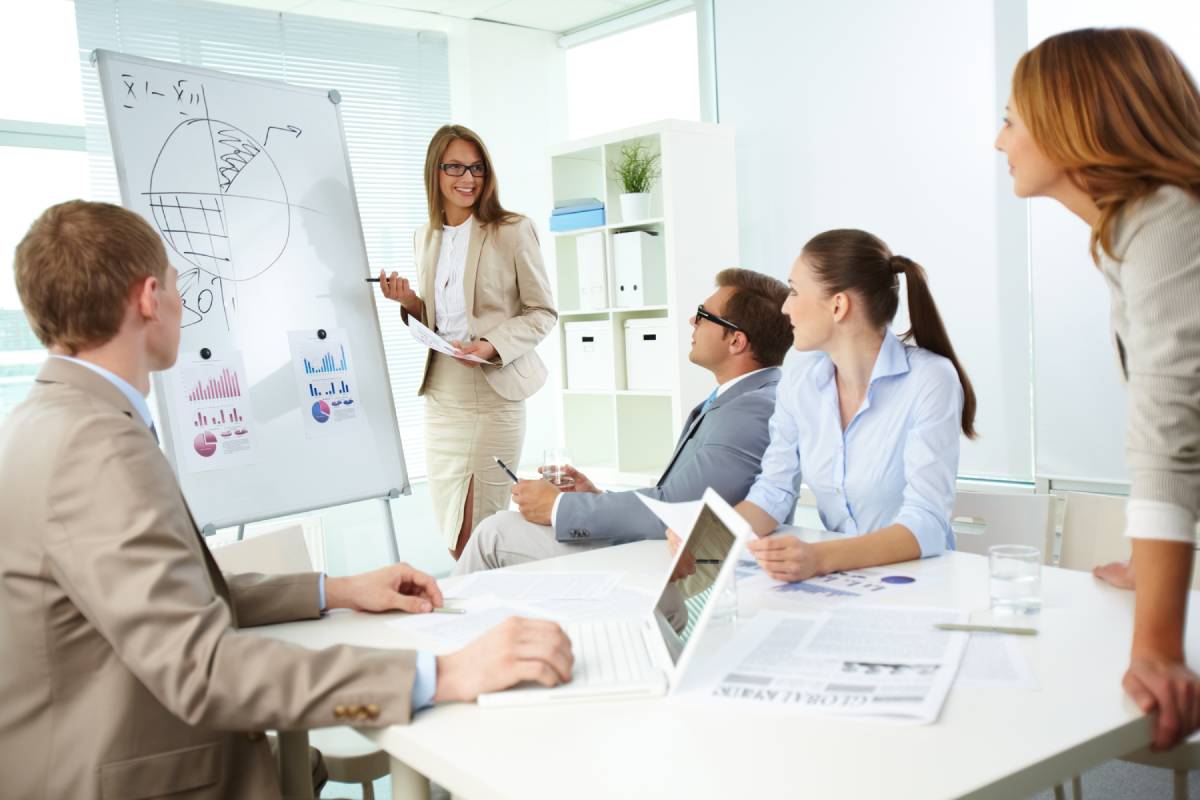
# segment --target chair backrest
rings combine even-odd
[[[952,526],[955,532],[956,549],[964,552],[986,555],[989,547],[998,544],[1017,544],[1037,547],[1043,553],[1043,563],[1052,564],[1055,539],[1054,516],[1056,496],[1047,494],[1024,494],[962,491],[957,494],[952,515]]]
[[[1067,491],[1064,495],[1065,503],[1061,552],[1059,566],[1066,569],[1089,571],[1095,566],[1130,558],[1132,544],[1124,535],[1126,497],[1121,496]]]
[[[214,548],[211,552],[222,572],[233,573],[257,572],[267,574],[285,574],[312,571],[313,567],[305,539],[303,527],[299,524]]]

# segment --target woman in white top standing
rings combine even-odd
[[[1146,713],[1156,712],[1154,747],[1165,749],[1200,727],[1200,679],[1185,663],[1183,637],[1200,489],[1200,91],[1177,57],[1160,39],[1144,31],[1120,28],[1075,30],[1049,38],[1024,55],[1015,69],[1006,119],[995,146],[1006,154],[1018,197],[1046,196],[1058,201],[1092,227],[1092,256],[1110,287],[1114,344],[1129,394],[1125,453],[1132,479],[1125,534],[1132,538],[1132,561],[1097,568],[1096,575],[1119,586],[1136,589],[1134,634],[1124,688]]]
[[[546,368],[534,350],[554,326],[557,316],[537,237],[530,219],[503,209],[489,153],[478,135],[463,126],[451,125],[441,127],[430,141],[424,170],[430,221],[415,234],[414,246],[418,277],[416,289],[396,273],[379,275],[382,295],[401,304],[404,317],[413,316],[455,345],[460,355],[483,358],[486,364],[430,351],[418,394],[425,396],[426,452],[429,486],[440,534],[456,560],[463,551],[475,524],[509,504],[511,483],[492,457],[514,465],[519,461],[525,429],[524,400],[546,383]]]

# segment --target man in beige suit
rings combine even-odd
[[[346,579],[313,574],[221,576],[198,530],[157,442],[145,402],[150,372],[171,367],[177,355],[181,308],[175,277],[159,238],[141,218],[116,206],[73,200],[45,211],[16,250],[17,287],[33,330],[52,352],[29,396],[0,427],[0,769],[5,798],[267,798],[280,796],[278,775],[262,729],[304,729],[349,723],[374,726],[406,723],[413,710],[435,701],[472,701],[479,693],[534,679],[550,686],[570,678],[570,643],[553,623],[513,619],[450,656],[349,647],[313,651],[243,631],[251,626],[319,616],[325,608],[426,611],[442,602],[435,581],[402,563]]]

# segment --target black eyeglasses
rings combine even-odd
[[[457,163],[439,163],[437,166],[449,176],[458,177],[462,176],[469,170],[472,176],[477,177],[484,177],[487,173],[487,166],[483,163],[477,163],[469,166]]]
[[[739,326],[708,311],[707,311],[702,304],[697,307],[695,316],[697,320],[704,319],[732,331],[739,331],[743,330]]]

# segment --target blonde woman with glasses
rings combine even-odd
[[[525,431],[525,400],[544,385],[548,371],[534,349],[552,329],[557,318],[535,228],[529,218],[507,211],[501,204],[492,161],[480,136],[460,125],[446,125],[436,132],[428,147],[424,173],[430,221],[415,234],[416,286],[396,273],[379,275],[383,296],[401,304],[403,318],[414,317],[454,344],[461,358],[429,351],[418,394],[425,397],[426,452],[429,486],[439,531],[455,560],[461,555],[476,524],[509,504],[511,482],[492,457],[517,465]],[[475,355],[488,363],[466,359]]]
[[[1134,634],[1123,688],[1145,713],[1155,713],[1153,746],[1166,749],[1200,726],[1200,680],[1184,661],[1184,627],[1200,495],[1200,221],[1200,91],[1175,54],[1160,39],[1142,30],[1117,28],[1077,30],[1051,37],[1024,55],[1016,67],[1006,119],[995,146],[1006,154],[1018,197],[1052,197],[1091,226],[1091,254],[1110,289],[1114,345],[1129,394],[1125,454],[1132,478],[1126,532],[1132,539],[1132,561],[1097,567],[1096,576],[1120,587],[1136,589]]]

